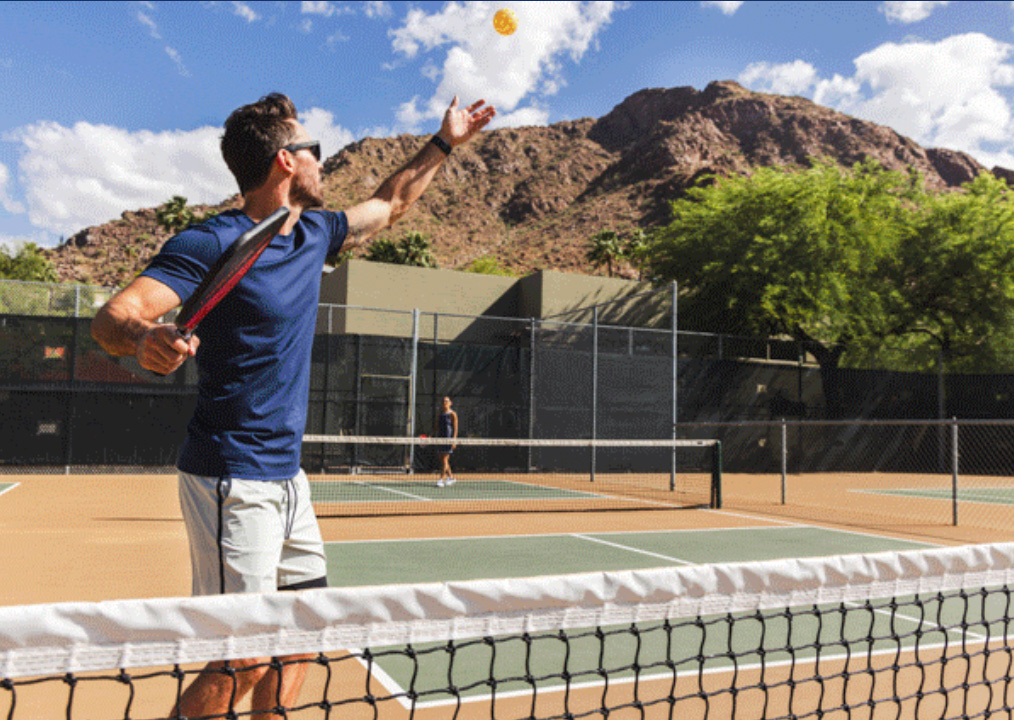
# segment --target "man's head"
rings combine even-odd
[[[315,149],[306,132],[298,122],[296,109],[290,98],[278,93],[270,93],[254,103],[237,108],[227,119],[221,145],[223,157],[244,195],[262,186],[269,176],[280,151],[291,153],[294,173],[290,194],[295,204],[305,207],[320,206],[323,202],[319,179],[319,144]]]

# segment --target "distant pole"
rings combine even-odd
[[[672,439],[676,440],[678,436],[677,428],[678,418],[678,303],[677,299],[678,289],[678,284],[674,281],[671,285],[671,301],[672,305],[671,318],[672,369],[671,378],[672,388],[671,392],[672,410]],[[677,458],[677,450],[674,443],[671,462],[670,491],[674,491],[676,484]]]
[[[598,337],[599,309],[597,305],[593,310],[592,366],[591,437],[593,441],[597,439],[597,392],[598,370]],[[596,469],[596,448],[592,443],[591,452],[591,481],[594,482]]]
[[[411,475],[414,471],[415,430],[416,397],[418,362],[419,329],[420,313],[419,308],[414,308],[412,318],[412,349],[409,388],[408,436],[410,441],[408,460],[408,471]]]
[[[536,361],[536,320],[533,316],[530,321],[528,377],[528,437],[531,441],[535,436],[535,383]],[[530,473],[533,469],[533,448],[529,444],[527,468]]]

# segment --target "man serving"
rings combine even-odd
[[[436,135],[408,163],[386,180],[371,198],[341,213],[322,210],[320,145],[301,127],[293,103],[284,95],[272,94],[234,111],[226,121],[220,149],[239,186],[244,205],[189,228],[168,240],[146,270],[98,311],[91,327],[93,337],[113,356],[135,355],[143,368],[162,374],[175,371],[192,355],[198,368],[198,402],[178,459],[180,503],[190,542],[193,594],[294,590],[326,586],[326,565],[321,534],[311,506],[308,481],[298,464],[308,405],[311,351],[325,257],[361,245],[402,216],[425,190],[452,149],[474,137],[496,113],[481,100],[462,110],[454,98]],[[301,657],[291,657],[277,673],[262,659],[231,661],[235,676],[212,662],[184,692],[173,717],[222,716],[250,690],[253,713],[295,704],[306,671]],[[183,339],[172,325],[157,320],[188,298],[223,251],[245,231],[283,205],[291,210],[290,218],[243,279],[203,320],[198,335]]]

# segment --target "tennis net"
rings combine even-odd
[[[688,718],[933,718],[1008,717],[1012,711],[1011,587],[1014,582],[1014,545],[991,545],[751,563],[694,566],[533,578],[175,599],[155,599],[0,608],[0,717],[165,718],[205,661],[264,657],[266,677],[293,662],[304,663],[308,673],[301,694],[286,706],[276,693],[263,707],[278,716],[305,718]],[[203,717],[248,718],[255,710],[237,692],[228,696],[228,708]],[[229,664],[221,671],[237,689],[250,669]]]
[[[319,516],[598,510],[665,509],[721,505],[721,444],[715,440],[633,440],[537,439],[426,438],[309,435],[304,438],[302,461],[310,477],[314,503]],[[454,484],[440,483],[441,455],[448,453]]]

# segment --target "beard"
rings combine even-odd
[[[324,200],[319,181],[315,182],[313,178],[308,178],[299,173],[295,178],[293,183],[290,188],[290,205],[301,207],[305,209],[314,208],[322,208],[324,204]]]

